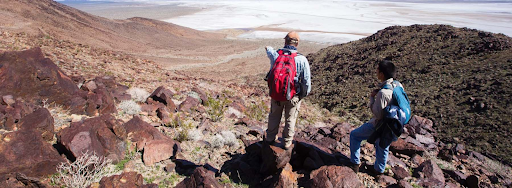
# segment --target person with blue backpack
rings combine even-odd
[[[299,43],[300,39],[297,32],[292,31],[287,34],[285,38],[285,46],[279,50],[275,50],[267,45],[266,49],[267,55],[270,61],[270,70],[265,78],[269,88],[269,94],[271,98],[271,107],[268,118],[268,126],[266,133],[265,141],[271,145],[276,141],[283,110],[285,117],[285,124],[283,132],[284,149],[289,150],[292,148],[292,144],[295,131],[295,125],[302,99],[310,93],[311,89],[311,84],[310,67],[306,57],[297,52],[297,47]]]
[[[388,156],[390,144],[398,139],[403,130],[403,126],[409,121],[411,113],[409,101],[401,83],[393,79],[396,71],[396,67],[392,62],[384,60],[379,62],[376,71],[376,76],[381,83],[378,89],[373,90],[370,96],[369,108],[371,109],[373,116],[368,122],[350,132],[350,149],[351,153],[350,160],[352,163],[351,168],[357,173],[360,167],[360,150],[362,141],[367,140],[375,146],[376,150],[376,158],[373,168],[368,169],[375,175],[379,175],[384,172]]]

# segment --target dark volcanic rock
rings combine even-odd
[[[86,102],[79,94],[81,91],[67,75],[49,59],[45,58],[40,48],[33,48],[33,49],[17,52],[6,52],[0,56],[0,96],[7,95],[13,95],[16,97],[21,97],[27,100],[40,99],[38,100],[48,99],[48,103],[56,103],[70,108],[72,113],[83,113],[83,108]]]
[[[176,106],[172,100],[172,98],[174,94],[173,92],[167,89],[162,86],[160,86],[148,97],[152,99],[152,100],[157,101],[165,105],[171,110],[173,111],[176,110]]]
[[[113,126],[111,126],[116,124],[116,120],[111,115],[104,115],[94,118],[87,119],[81,122],[72,123],[71,126],[63,129],[58,133],[58,142],[66,148],[72,157],[76,158],[87,152],[106,157],[114,161],[118,161],[124,158],[126,144],[112,131]]]
[[[347,167],[341,166],[324,166],[320,168],[311,172],[310,176],[311,178],[311,187],[323,187],[327,188],[329,187],[350,188],[354,188],[363,187],[363,185],[360,181],[357,175],[353,170]]]
[[[34,111],[34,105],[27,103],[20,99],[16,99],[11,105],[6,106],[0,105],[0,128],[2,128],[10,131],[11,130],[17,130],[19,127],[18,123],[22,118],[31,113]]]
[[[421,154],[423,154],[425,150],[413,144],[406,142],[402,139],[399,138],[398,140],[392,143],[390,147],[390,151],[407,155],[412,156],[415,154],[423,155]]]
[[[21,130],[18,131],[7,133],[0,135],[0,160],[2,164],[0,166],[0,180],[5,180],[5,176],[11,176],[17,173],[22,173],[30,177],[41,177],[56,173],[56,166],[60,163],[65,161],[54,148],[41,137],[41,132],[34,130]]]
[[[512,120],[512,112],[509,107],[512,102],[512,87],[510,79],[512,72],[512,38],[502,34],[496,34],[465,28],[458,28],[446,25],[412,25],[410,26],[392,26],[379,31],[371,36],[360,40],[328,47],[307,56],[311,66],[313,87],[318,89],[313,91],[310,96],[311,100],[330,110],[348,110],[360,119],[368,119],[372,113],[365,107],[368,93],[377,88],[378,82],[375,76],[375,68],[379,60],[390,60],[398,66],[396,78],[402,83],[409,97],[413,114],[425,117],[432,118],[433,122],[423,122],[427,131],[433,125],[438,131],[438,136],[442,142],[449,142],[457,138],[464,141],[468,149],[479,151],[490,151],[512,163],[512,139],[505,139],[512,134],[510,127]],[[417,123],[414,116],[411,123]]]
[[[162,160],[164,160],[176,155],[180,150],[179,143],[175,141],[169,137],[165,135],[157,129],[141,119],[137,116],[134,116],[131,120],[119,127],[119,132],[126,134],[127,139],[135,143],[138,151],[144,150],[143,157],[145,165],[151,165]]]
[[[278,170],[284,167],[290,161],[291,155],[291,151],[288,151],[276,146],[267,144],[266,142],[263,142],[263,145],[261,149],[262,162],[263,162],[261,167],[260,172],[267,175],[275,174]]]
[[[425,179],[429,181],[437,180],[438,182],[442,182],[444,185],[445,179],[443,172],[436,163],[435,164],[432,160],[428,160],[424,162],[417,168],[416,168],[413,174],[415,177]]]
[[[215,179],[215,174],[214,176],[213,172],[209,171],[202,167],[197,167],[194,171],[192,175],[176,185],[176,188],[195,188],[199,187],[210,188],[220,188],[224,187]]]
[[[45,108],[41,108],[22,118],[19,124],[19,130],[32,130],[36,129],[40,131],[41,132],[43,137],[46,141],[50,141],[53,140],[54,132],[54,120],[49,111]]]

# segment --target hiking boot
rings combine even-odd
[[[293,143],[288,145],[285,144],[284,147],[285,150],[289,151],[293,149]]]
[[[377,177],[383,174],[384,173],[379,172],[376,170],[375,169],[373,165],[371,166],[369,166],[368,170],[368,174],[372,176]]]
[[[359,172],[360,164],[353,164],[349,165],[349,167],[350,168],[356,173],[358,173]]]

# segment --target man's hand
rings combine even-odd
[[[371,97],[375,97],[375,95],[381,90],[379,89],[374,89],[370,95]]]
[[[270,46],[266,46],[265,49],[267,52],[269,47],[270,49],[271,47]]]

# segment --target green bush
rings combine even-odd
[[[210,97],[208,97],[208,99],[206,102],[206,106],[208,107],[206,111],[212,121],[216,122],[221,120],[223,117],[224,113],[227,109],[227,105],[231,102],[227,99],[217,99]]]
[[[251,119],[253,119],[259,121],[263,121],[267,118],[268,112],[269,111],[267,106],[264,101],[259,101],[261,102],[254,102],[249,106],[245,112],[245,115]]]

